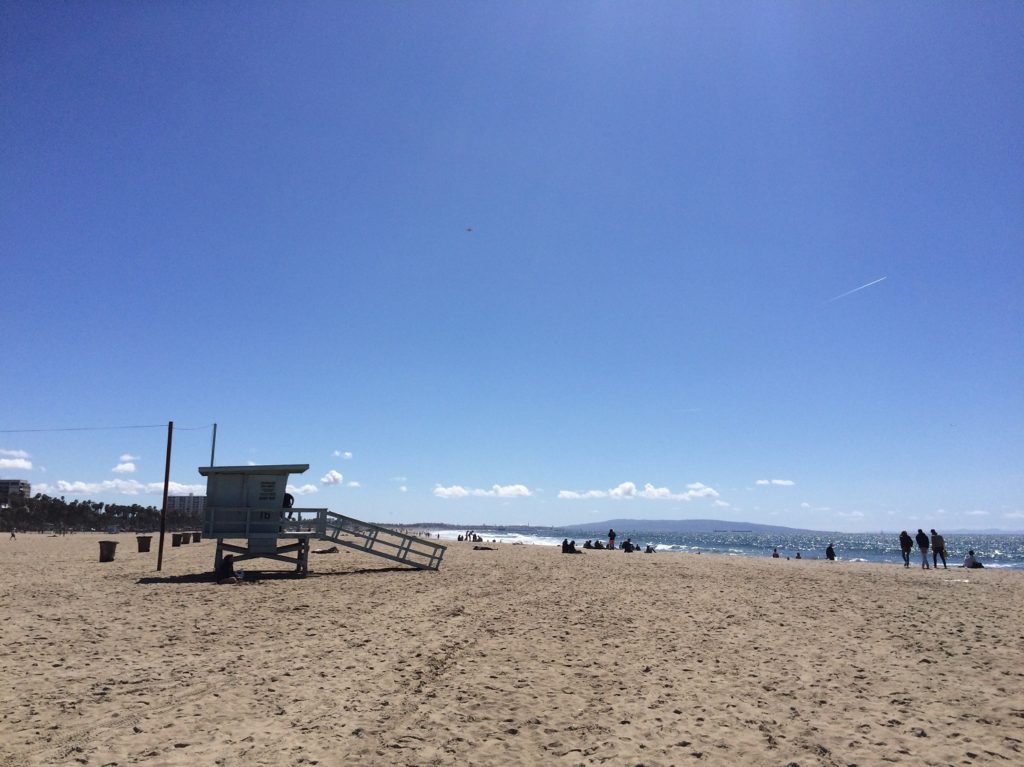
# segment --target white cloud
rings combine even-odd
[[[353,457],[353,453],[350,451],[345,451],[335,450],[332,452],[332,456],[337,458],[338,456],[344,460],[351,460]]]
[[[207,488],[206,484],[184,484],[171,481],[168,484],[168,491],[169,495],[205,495]],[[162,483],[149,483],[147,486],[147,492],[162,492],[163,487]]]
[[[470,497],[498,497],[502,498],[527,497],[532,495],[531,491],[524,485],[520,484],[507,485],[503,486],[495,484],[489,489],[466,488],[458,485],[444,487],[439,484],[434,488],[433,493],[436,497],[448,499]]]
[[[579,499],[602,498],[607,496],[607,491],[593,490],[582,493],[575,491],[563,490],[558,493],[557,497],[561,499],[566,499],[575,500]]]
[[[360,488],[361,486],[360,482],[356,481],[350,481],[347,483],[347,487],[352,488]]]
[[[0,456],[6,456],[4,457],[27,459],[31,456],[29,453],[23,450],[18,450],[0,449]]]
[[[408,487],[404,485],[399,486],[399,491],[403,493],[407,493],[408,491]]]
[[[404,476],[396,476],[391,478],[390,477],[390,481],[397,483],[405,483],[409,480]]]
[[[7,469],[32,470],[32,462],[24,458],[0,458],[0,469]]]
[[[531,495],[531,491],[525,485],[519,484],[502,486],[496,485],[492,486],[492,492],[499,497],[507,498],[514,497],[527,497]]]
[[[1017,511],[1009,512],[1002,515],[1005,518],[1015,519],[1024,518],[1024,511]]]
[[[432,493],[437,497],[446,499],[455,498],[462,498],[467,497],[471,494],[470,490],[458,485],[447,487],[436,485]]]
[[[131,495],[163,493],[163,482],[142,483],[135,480],[116,479],[98,482],[72,481],[59,480],[53,487],[46,487],[62,493],[76,495],[102,493],[111,491],[124,495]],[[168,482],[168,492],[172,495],[205,494],[206,486],[202,484],[186,484],[175,482]],[[46,492],[40,488],[39,492]]]
[[[989,512],[984,510],[972,510],[964,513],[969,516],[985,516],[989,515]]]
[[[731,503],[720,500],[715,500],[714,505],[718,507],[725,508],[731,507]]]
[[[307,484],[300,486],[296,486],[289,483],[286,488],[288,492],[297,495],[306,495],[318,492],[318,488],[313,484]]]
[[[806,502],[802,502],[799,507],[806,509],[810,509],[811,505],[810,504]]]
[[[692,483],[687,485],[687,490],[683,492],[674,492],[666,487],[657,487],[649,483],[645,484],[642,489],[638,489],[634,482],[624,482],[608,490],[590,490],[582,492],[570,490],[560,490],[557,497],[561,499],[569,500],[592,499],[605,497],[617,500],[639,498],[654,500],[660,500],[689,501],[695,498],[710,497],[718,498],[719,494],[715,489],[699,482]]]
[[[688,491],[684,494],[687,500],[700,497],[718,497],[719,493],[714,489],[699,482],[687,484]]]
[[[623,482],[608,491],[608,496],[612,498],[621,499],[634,498],[637,493],[636,485],[632,482]]]
[[[125,453],[120,456],[119,461],[122,462],[132,462],[140,460],[140,457]]]
[[[132,461],[120,463],[114,467],[111,471],[115,473],[134,473],[136,470],[136,466]]]
[[[247,460],[247,465],[252,466],[258,465],[252,460]]]
[[[837,516],[845,518],[859,519],[864,517],[863,512],[856,510],[849,512],[836,512]]]
[[[96,483],[90,483],[82,481],[69,482],[64,480],[60,480],[55,484],[55,489],[61,492],[72,494],[80,494],[100,492],[106,489],[115,489],[124,494],[138,494],[142,489],[141,483],[132,481],[122,483],[120,480]]]
[[[343,481],[343,475],[335,470],[329,470],[320,480],[321,484],[328,485],[340,485]]]
[[[796,484],[795,481],[784,479],[758,479],[755,484],[761,486],[792,486]]]

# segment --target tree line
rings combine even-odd
[[[42,532],[105,531],[112,527],[127,531],[150,532],[159,529],[160,510],[152,506],[109,504],[87,500],[66,501],[64,497],[52,497],[41,493],[31,497],[11,497],[6,506],[0,508],[0,528]],[[168,510],[166,520],[167,530],[197,530],[202,528],[201,515]]]

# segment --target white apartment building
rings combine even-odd
[[[168,496],[167,501],[167,512],[202,515],[205,509],[206,496],[196,496],[191,494],[186,496]]]

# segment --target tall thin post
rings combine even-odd
[[[168,494],[173,430],[173,421],[168,421],[168,430],[163,498],[160,521],[160,528],[158,553],[157,572],[161,571],[163,555],[166,524],[166,514]]]
[[[213,425],[212,437],[210,465],[211,467],[215,465],[215,452],[217,432],[217,425],[215,422]]]

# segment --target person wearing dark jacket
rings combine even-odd
[[[909,568],[910,564],[910,556],[913,546],[913,541],[907,532],[905,530],[900,533],[899,540],[905,568]]]
[[[938,563],[938,559],[941,558],[943,563],[943,568],[947,569],[945,544],[943,536],[937,533],[935,529],[931,529],[931,544],[933,560],[933,566],[937,569]]]
[[[929,537],[922,529],[919,529],[915,538],[922,557],[922,569],[930,569],[928,561]]]

